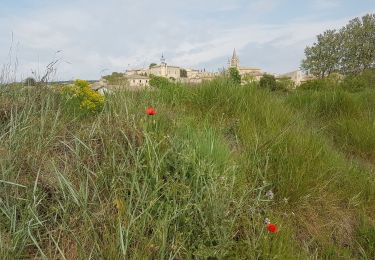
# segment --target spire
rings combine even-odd
[[[237,59],[236,49],[234,48],[233,52],[232,59],[233,60]]]
[[[236,67],[236,68],[240,67],[240,62],[238,57],[236,53],[236,49],[234,49],[231,61],[230,62],[230,67]]]
[[[162,52],[161,60],[160,58],[161,64],[165,64],[166,62],[166,58],[165,60],[164,55]]]

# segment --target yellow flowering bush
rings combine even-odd
[[[63,95],[65,96],[69,103],[75,109],[79,108],[80,111],[85,112],[95,112],[101,110],[104,104],[105,100],[104,96],[101,95],[97,92],[91,89],[88,82],[84,80],[76,80],[73,85],[66,86],[62,88]]]

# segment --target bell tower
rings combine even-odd
[[[161,62],[160,69],[160,76],[166,77],[168,73],[167,72],[168,68],[167,70],[167,65],[166,60],[163,53],[162,54],[160,61]]]
[[[240,63],[239,58],[236,53],[236,50],[234,49],[232,57],[230,63],[230,67],[232,67],[239,68],[240,67]]]

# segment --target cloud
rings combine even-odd
[[[68,0],[64,2],[51,0],[47,3],[32,6],[25,10],[20,7],[18,12],[3,14],[0,18],[0,31],[3,36],[0,40],[0,60],[5,60],[10,42],[12,31],[20,47],[17,55],[20,61],[20,74],[26,76],[37,67],[42,68],[54,58],[56,50],[64,50],[59,54],[62,61],[58,68],[58,74],[61,79],[81,78],[94,79],[99,77],[104,69],[111,71],[123,71],[129,68],[147,66],[152,62],[158,62],[163,51],[169,63],[177,65],[215,69],[226,65],[227,58],[235,47],[239,51],[243,64],[263,66],[267,70],[283,71],[287,68],[298,67],[305,46],[313,41],[315,36],[329,28],[336,28],[345,24],[349,18],[345,17],[323,20],[313,19],[315,12],[299,14],[298,10],[293,10],[294,15],[280,22],[275,17],[280,14],[281,8],[286,6],[292,10],[294,1],[287,5],[282,0],[263,0],[251,1],[239,0],[220,2],[213,0],[201,1],[197,0],[183,1],[162,0],[158,1],[108,0],[104,2],[97,0]],[[277,56],[285,60],[284,66],[268,57],[271,52],[278,53]],[[321,7],[325,4],[317,0],[312,0],[311,4]],[[262,53],[254,53],[255,48]],[[336,1],[331,0],[331,5]]]

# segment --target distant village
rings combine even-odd
[[[153,75],[163,77],[175,82],[190,84],[198,84],[204,81],[209,81],[226,72],[209,72],[205,70],[201,70],[170,65],[166,61],[164,55],[161,55],[160,64],[152,64],[147,68],[143,68],[126,70],[123,75],[128,87],[131,89],[141,89],[150,86],[150,76]],[[239,57],[234,48],[232,57],[228,59],[227,69],[236,68],[243,79],[243,85],[251,81],[259,81],[265,73],[261,68],[241,66]],[[287,78],[293,81],[296,87],[311,77],[299,70],[279,75],[273,74],[276,78]],[[100,81],[93,84],[92,88],[96,90],[102,90],[110,87],[110,83],[103,77]]]

